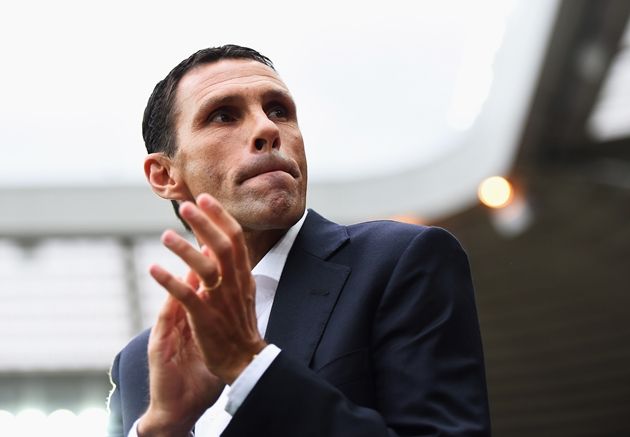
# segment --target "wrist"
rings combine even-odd
[[[252,346],[251,350],[240,355],[239,359],[235,360],[232,366],[226,369],[222,377],[222,378],[228,385],[232,385],[234,382],[251,363],[255,358],[268,344],[263,340],[262,340],[253,347]]]

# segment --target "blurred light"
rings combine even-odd
[[[492,209],[490,217],[493,225],[497,232],[506,237],[513,238],[525,232],[531,225],[534,219],[534,214],[526,198],[522,195],[513,195],[509,203],[505,207]]]
[[[54,411],[48,415],[38,409],[28,408],[15,415],[8,411],[0,410],[0,437],[39,437],[43,436],[56,437],[106,437],[108,414],[104,408],[87,408],[77,415],[68,409],[61,409]]]
[[[106,432],[108,417],[108,412],[102,408],[88,408],[81,412],[78,417],[78,424],[80,429],[83,430],[83,435],[88,435],[96,437],[105,436]]]
[[[490,215],[490,219],[497,232],[505,237],[511,238],[519,235],[526,231],[531,225],[534,219],[534,214],[525,193],[515,191],[511,183],[503,177],[497,176],[486,178],[479,186],[478,191],[479,200],[485,205],[491,208]]]
[[[486,178],[479,186],[478,191],[479,200],[485,205],[492,208],[502,208],[508,205],[511,201],[513,197],[513,190],[511,185],[504,177],[497,176]]]
[[[14,419],[14,415],[11,413],[5,410],[0,410],[0,423],[4,423],[6,421],[13,421]]]
[[[48,416],[47,423],[48,426],[47,431],[47,435],[58,436],[65,436],[72,437],[80,435],[77,425],[77,419],[75,414],[69,410],[61,409],[53,412]]]
[[[599,79],[605,71],[607,66],[607,49],[599,42],[593,41],[583,47],[578,53],[577,65],[578,67],[578,71],[584,79],[591,82]]]
[[[20,430],[20,435],[27,437],[49,435],[47,431],[47,418],[45,413],[37,409],[31,408],[20,411],[16,416],[15,425],[17,430]]]
[[[4,410],[0,410],[0,435],[4,436],[8,436],[17,435],[16,431],[15,416],[11,413]]]
[[[626,103],[630,92],[630,43],[617,53],[607,72],[595,104],[587,122],[588,131],[595,140],[602,142],[624,138],[630,135],[630,106]],[[626,33],[630,36],[630,24]]]
[[[419,217],[412,215],[395,215],[390,217],[391,220],[397,221],[403,223],[419,225],[423,224],[423,222]]]

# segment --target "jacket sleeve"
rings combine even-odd
[[[150,330],[147,329],[134,338],[130,342],[115,358],[110,373],[110,377],[113,388],[110,394],[108,405],[109,409],[109,416],[107,437],[126,437],[135,421],[145,412],[149,401],[149,389],[147,347]]]
[[[457,241],[447,232],[438,228],[425,228],[406,247],[391,274],[374,317],[370,356],[377,407],[373,409],[353,404],[338,390],[312,371],[281,353],[262,377],[238,410],[224,433],[224,437],[264,436],[339,437],[453,436],[479,437],[490,435],[490,427],[482,349],[471,278],[467,258]]]
[[[115,357],[110,373],[110,379],[113,387],[110,393],[108,401],[109,418],[107,428],[107,437],[123,437],[123,428],[119,384],[119,364],[120,354]]]

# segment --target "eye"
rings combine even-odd
[[[208,119],[208,123],[229,123],[235,121],[236,117],[232,113],[232,112],[226,109],[220,109],[213,112]]]
[[[288,118],[288,111],[284,106],[280,105],[273,105],[267,113],[269,118],[272,119],[281,119],[283,120]]]

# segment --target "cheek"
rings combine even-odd
[[[230,150],[234,150],[234,136],[224,132],[217,132],[212,135],[198,136],[188,145],[187,152],[184,158],[184,166],[183,170],[191,187],[214,185],[219,181],[225,178],[226,169],[228,169],[231,161]]]
[[[289,129],[285,132],[285,139],[284,143],[287,147],[291,149],[291,152],[294,158],[303,161],[305,160],[304,144],[300,129],[296,127]]]
[[[307,174],[307,164],[304,146],[302,136],[298,135],[295,140],[295,146],[294,155],[297,162],[302,172],[305,178]]]
[[[217,183],[221,178],[220,173],[222,170],[211,157],[209,154],[196,154],[194,159],[188,159],[182,169],[182,175],[186,184],[194,197],[203,192],[209,192],[211,194],[217,190]]]

